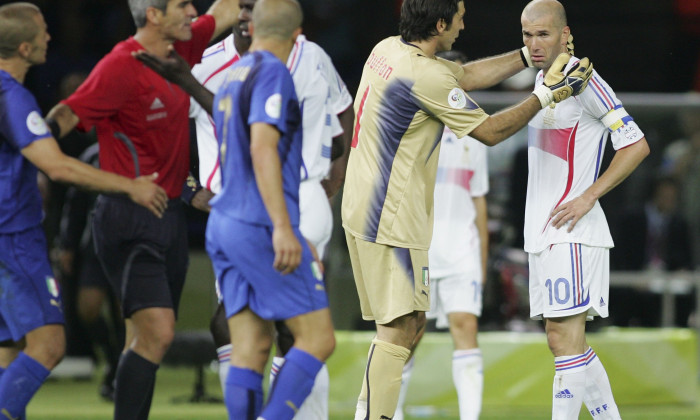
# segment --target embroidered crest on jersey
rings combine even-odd
[[[47,125],[41,116],[37,111],[32,111],[27,115],[26,124],[29,131],[35,135],[39,135],[48,134],[49,130]]]
[[[317,281],[323,281],[323,277],[322,272],[320,266],[317,261],[312,261],[311,264],[311,270],[314,276]]]
[[[429,268],[427,267],[422,267],[422,277],[423,285],[427,287],[428,287],[430,283]]]
[[[265,111],[268,116],[274,119],[278,119],[281,114],[281,99],[282,101],[281,94],[277,93],[272,95],[266,100],[265,105]]]
[[[453,88],[450,92],[448,96],[448,103],[452,108],[456,109],[460,109],[464,108],[467,104],[467,99],[466,95],[462,89],[458,88]]]
[[[165,107],[161,100],[157,97],[156,97],[150,106],[149,110],[154,110],[158,109],[163,108]]]

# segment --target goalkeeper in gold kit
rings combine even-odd
[[[365,64],[354,107],[356,116],[342,203],[342,217],[363,317],[376,323],[377,335],[371,344],[355,418],[373,420],[392,419],[396,408],[403,366],[424,323],[430,300],[428,253],[433,223],[433,196],[441,135],[445,125],[459,137],[469,135],[487,145],[494,145],[509,137],[521,128],[542,108],[583,91],[593,70],[587,59],[580,60],[566,75],[561,73],[569,58],[565,53],[546,76],[544,84],[519,104],[491,116],[486,113],[464,92],[491,86],[521,70],[527,65],[527,49],[468,63],[463,66],[435,57],[436,52],[449,50],[464,26],[465,7],[463,0],[404,0],[401,11],[400,36],[389,37],[376,45]]]

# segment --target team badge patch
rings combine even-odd
[[[427,287],[428,287],[430,283],[429,272],[429,268],[427,267],[422,267],[422,275],[423,285]]]
[[[48,291],[54,298],[58,298],[59,296],[59,291],[58,284],[54,278],[50,276],[46,276],[46,278],[45,278]]]
[[[278,93],[272,95],[266,100],[265,105],[265,111],[268,116],[274,119],[278,119],[281,114],[281,95]]]
[[[466,95],[462,89],[458,88],[453,88],[450,92],[448,96],[448,103],[452,108],[456,109],[460,109],[464,108],[467,104],[467,99]]]
[[[43,118],[41,116],[37,111],[32,111],[27,115],[26,124],[28,129],[32,134],[37,135],[41,135],[49,133],[49,129]]]

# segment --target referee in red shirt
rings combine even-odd
[[[172,47],[193,66],[199,61],[208,43],[233,25],[239,12],[238,0],[216,0],[206,14],[196,19],[197,13],[191,1],[175,0],[130,0],[129,4],[137,29],[135,36],[119,43],[100,61],[77,91],[50,111],[47,120],[56,138],[75,128],[86,131],[96,127],[100,150],[100,166],[104,170],[131,177],[144,173],[160,173],[156,182],[166,190],[170,200],[167,210],[160,219],[122,197],[103,195],[98,198],[93,224],[94,238],[98,256],[121,303],[126,325],[126,343],[117,370],[115,390],[115,420],[147,419],[150,408],[157,369],[174,336],[175,319],[188,264],[188,244],[185,218],[179,197],[187,176],[189,164],[188,95],[177,86],[171,84],[133,57],[132,52],[143,50],[164,58]]]

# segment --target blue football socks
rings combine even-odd
[[[31,399],[44,382],[51,372],[37,361],[27,355],[22,351],[15,360],[5,370],[0,380],[0,418],[14,419],[23,417],[25,412],[26,407]]]
[[[229,420],[256,420],[262,408],[263,394],[262,383],[263,375],[252,370],[234,366],[230,366],[227,375],[225,393],[225,402],[229,415]]]
[[[311,391],[316,376],[324,363],[294,346],[285,356],[285,362],[280,371],[270,392],[269,400],[260,417],[267,420],[291,420]]]

